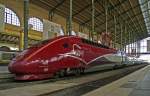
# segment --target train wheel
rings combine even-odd
[[[75,75],[78,76],[81,74],[81,69],[80,68],[76,68],[75,71]]]
[[[66,68],[65,71],[65,75],[69,75],[71,73],[71,69],[70,68]]]
[[[123,64],[122,67],[126,67],[126,64]]]
[[[66,73],[65,69],[63,69],[59,71],[59,77],[64,77]]]
[[[54,78],[59,78],[59,72],[57,72],[54,74]]]
[[[81,74],[84,74],[85,69],[83,68],[79,69],[81,70]]]
[[[113,67],[113,71],[114,70],[118,68],[118,65],[114,65]]]

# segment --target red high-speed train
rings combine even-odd
[[[117,50],[108,47],[91,41],[86,39],[81,38],[77,36],[60,36],[53,39],[46,40],[39,43],[25,50],[12,60],[8,67],[9,71],[14,74],[15,74],[15,79],[18,80],[37,80],[49,78],[54,76],[55,75],[64,76],[65,74],[74,73],[79,74],[92,69],[93,68],[97,68],[98,70],[101,66],[106,65],[110,65],[114,66],[116,61],[119,61],[119,59],[116,59],[116,56]]]

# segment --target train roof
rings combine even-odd
[[[94,42],[90,40],[77,36],[71,35],[70,36],[66,35],[67,36],[61,36],[54,38],[57,39],[66,37],[71,38],[69,37],[81,39],[82,42],[87,44],[92,45],[98,47],[109,49],[109,47],[105,45],[99,44],[101,43]]]
[[[90,40],[77,36],[71,35],[67,35],[63,36],[59,36],[52,39],[49,39],[45,40],[33,45],[32,47],[36,47],[39,46],[44,45],[51,42],[56,40],[57,42],[58,39],[65,38],[71,38],[69,39],[74,38],[82,40],[81,41],[81,42],[94,46],[104,48],[109,49],[109,47],[96,42],[94,42]]]

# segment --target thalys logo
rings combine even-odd
[[[69,52],[64,54],[59,54],[58,56],[54,57],[53,56],[50,60],[50,62],[58,61],[66,57],[72,57],[73,56],[78,57],[82,57],[84,53],[82,50],[73,50]]]
[[[63,54],[59,54],[58,56],[54,57],[53,56],[50,60],[50,62],[58,61],[66,57],[74,57],[72,56],[77,57],[82,57],[84,54],[84,52],[79,45],[75,44],[73,44],[73,47],[71,51]]]

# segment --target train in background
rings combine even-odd
[[[128,58],[124,63],[128,65],[141,64],[148,64],[150,63],[146,60],[144,60],[134,57],[126,57]]]
[[[116,49],[107,47],[107,46],[76,36],[60,36],[52,39],[46,40],[45,40],[37,44],[36,44],[20,53],[20,54],[13,59],[9,65],[8,68],[11,73],[15,74],[15,79],[18,80],[39,80],[53,77],[54,76],[63,76],[72,73],[77,74],[84,73],[85,71],[89,72],[89,71],[105,69],[109,68],[113,68],[116,66],[123,66],[123,65],[122,61],[125,60],[126,56],[122,55],[121,51],[117,51]]]
[[[0,49],[0,65],[8,65],[13,58],[16,57],[17,54],[19,54],[19,51],[11,50],[9,47],[5,46],[1,46]]]
[[[13,58],[17,56],[18,52],[11,51],[13,52],[9,51],[0,51],[0,65],[6,65],[10,63]]]

